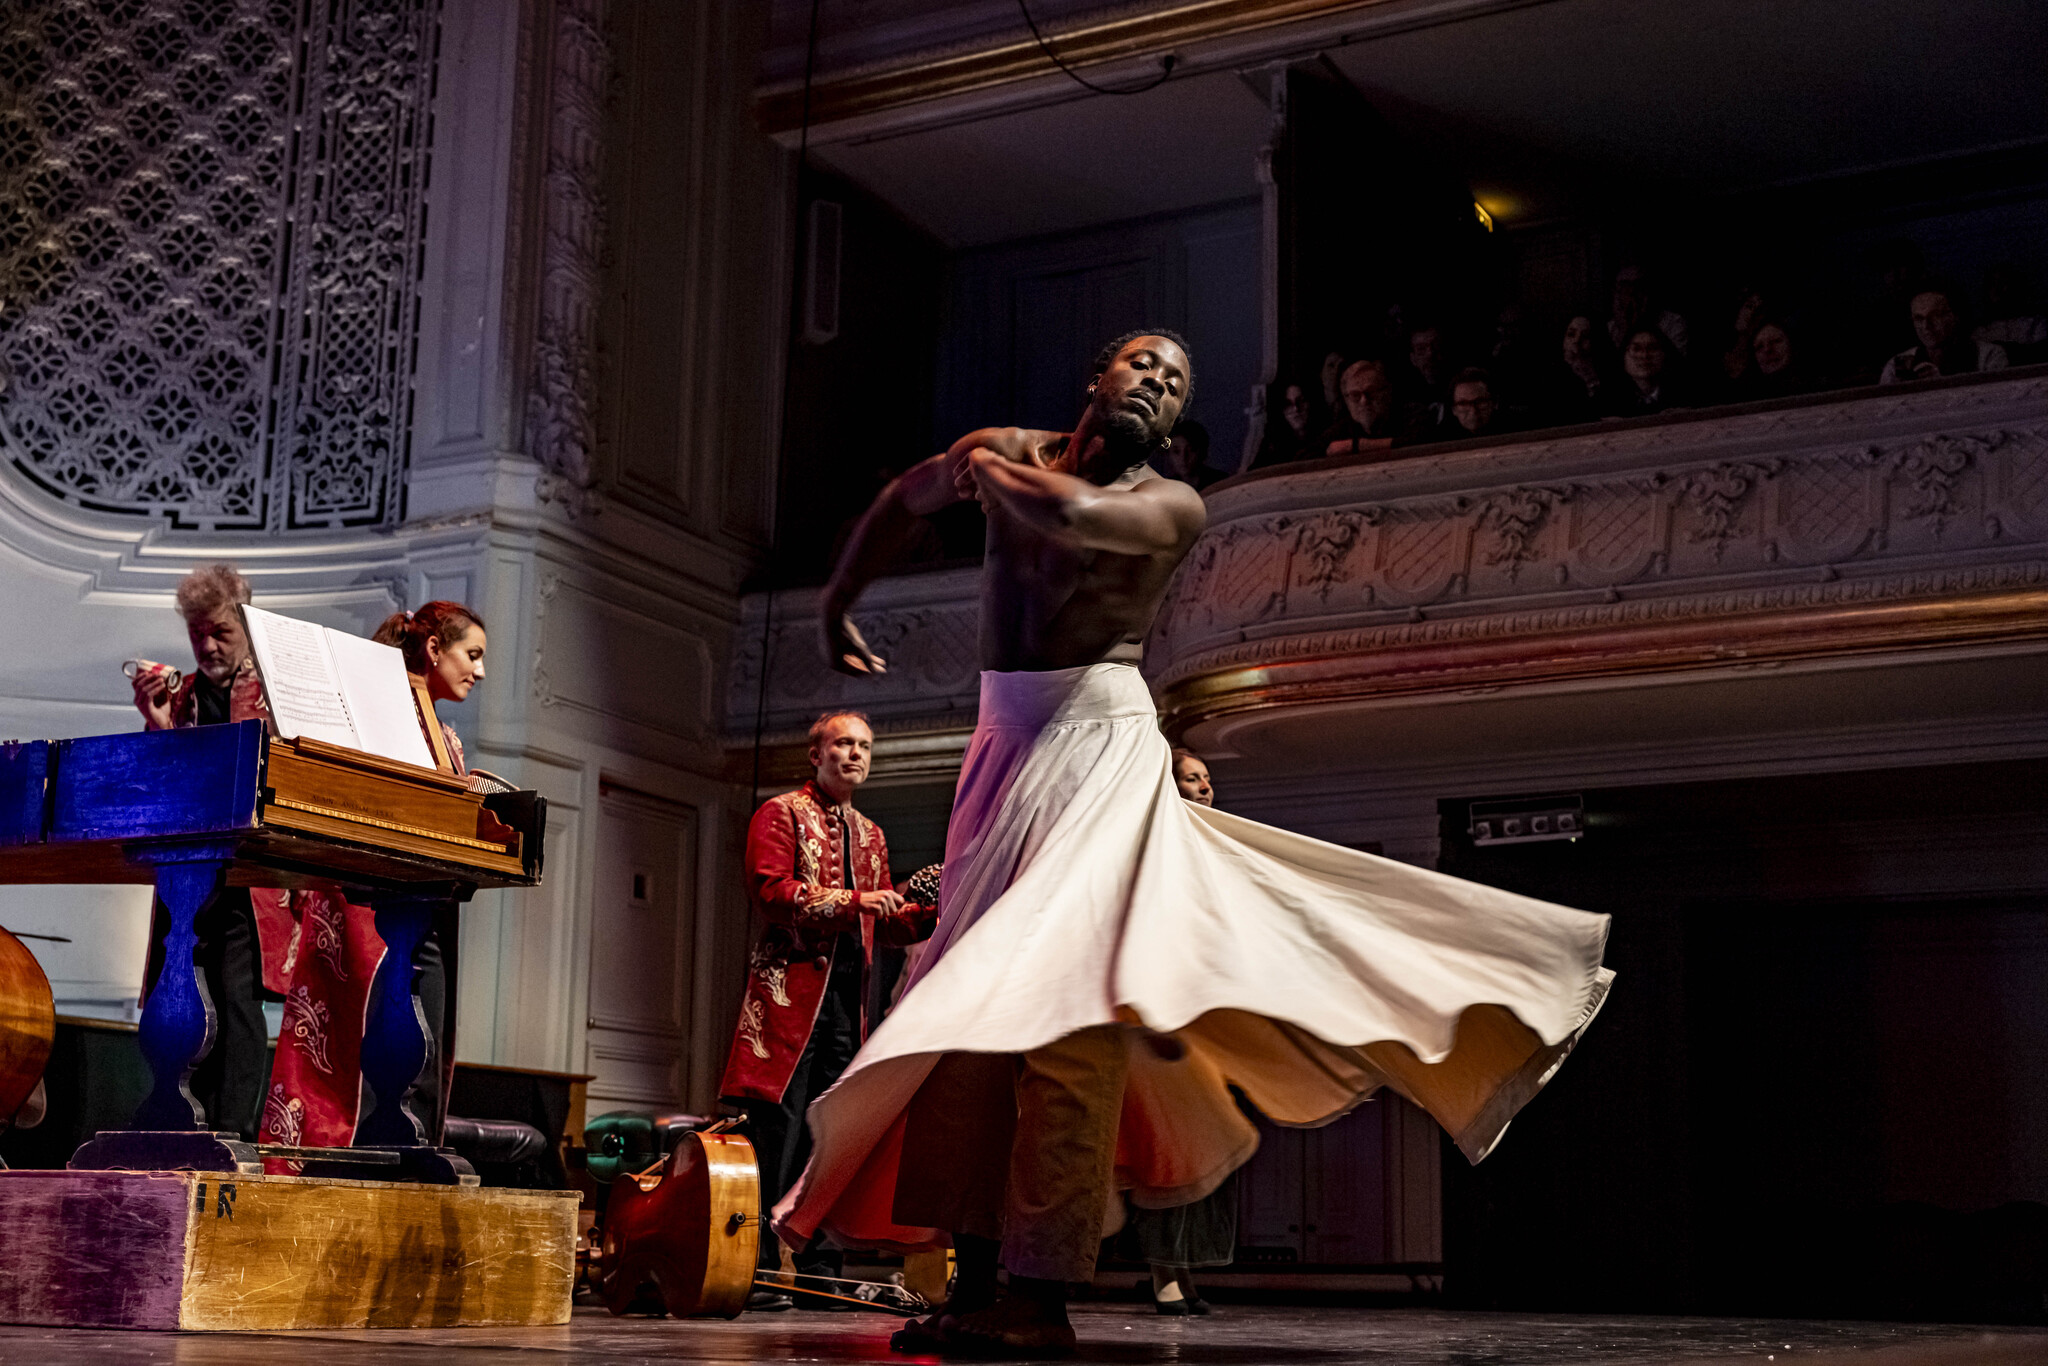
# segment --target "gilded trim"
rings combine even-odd
[[[1111,61],[1165,53],[1178,46],[1260,30],[1387,2],[1383,0],[1187,0],[1045,35],[1065,64],[1078,69]],[[916,57],[900,64],[818,80],[812,85],[810,114],[813,127],[909,105],[1053,74],[1059,70],[1028,35],[1021,39],[974,50]],[[783,87],[758,94],[755,107],[762,129],[771,136],[799,128],[804,113],[801,87]]]
[[[2027,589],[1904,603],[1834,605],[1684,622],[1668,622],[1417,645],[1362,653],[1292,659],[1195,675],[1172,686],[1162,698],[1162,720],[1168,733],[1176,737],[1198,723],[1262,710],[1472,688],[1639,676],[1711,668],[1962,646],[2048,641],[2048,589]]]

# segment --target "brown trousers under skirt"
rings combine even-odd
[[[1000,1241],[1002,1265],[1014,1275],[1071,1282],[1091,1279],[1111,1200],[1119,1122],[1127,1065],[1123,1027],[1105,1024],[1082,1030],[1024,1054],[948,1053],[934,1067],[909,1106],[893,1213],[896,1222]]]

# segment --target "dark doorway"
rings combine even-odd
[[[2048,1297],[2048,912],[2048,767],[2034,761],[1584,792],[1588,834],[1579,842],[1476,848],[1465,832],[1466,802],[1445,802],[1444,871],[1615,916],[1607,959],[1619,974],[1610,1002],[1576,1055],[1479,1169],[1446,1153],[1446,1294],[1467,1305],[2040,1321]]]

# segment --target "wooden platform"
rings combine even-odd
[[[577,1193],[539,1192],[262,1176],[224,1179],[212,1173],[0,1171],[0,1323],[73,1327],[223,1331],[557,1325],[570,1319]]]

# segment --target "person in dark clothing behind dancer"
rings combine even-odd
[[[803,787],[764,802],[750,824],[746,853],[750,898],[764,921],[750,956],[748,980],[721,1089],[722,1095],[745,1111],[758,1162],[763,1210],[773,1207],[803,1170],[812,1145],[804,1117],[807,1105],[835,1082],[862,1043],[877,1012],[869,998],[875,942],[908,943],[916,934],[890,878],[887,847],[880,828],[852,807],[853,792],[868,778],[874,737],[864,714],[831,711],[812,724],[808,757],[815,775]],[[792,1258],[798,1276],[837,1277],[843,1268],[840,1252],[814,1243]],[[766,1235],[760,1241],[760,1267],[770,1272],[780,1269],[780,1244]],[[749,1302],[756,1309],[787,1309],[788,1298],[760,1291]],[[795,1302],[799,1308],[837,1309],[836,1301],[803,1295],[802,1280]]]
[[[1164,1210],[1130,1206],[1121,1240],[1129,1255],[1150,1265],[1154,1311],[1165,1316],[1205,1316],[1214,1310],[1201,1296],[1190,1275],[1193,1268],[1229,1265],[1235,1258],[1237,1215],[1237,1181],[1234,1173],[1206,1198]],[[1207,764],[1191,750],[1177,746],[1172,752],[1174,782],[1183,799],[1205,807],[1214,807],[1214,790]]]

